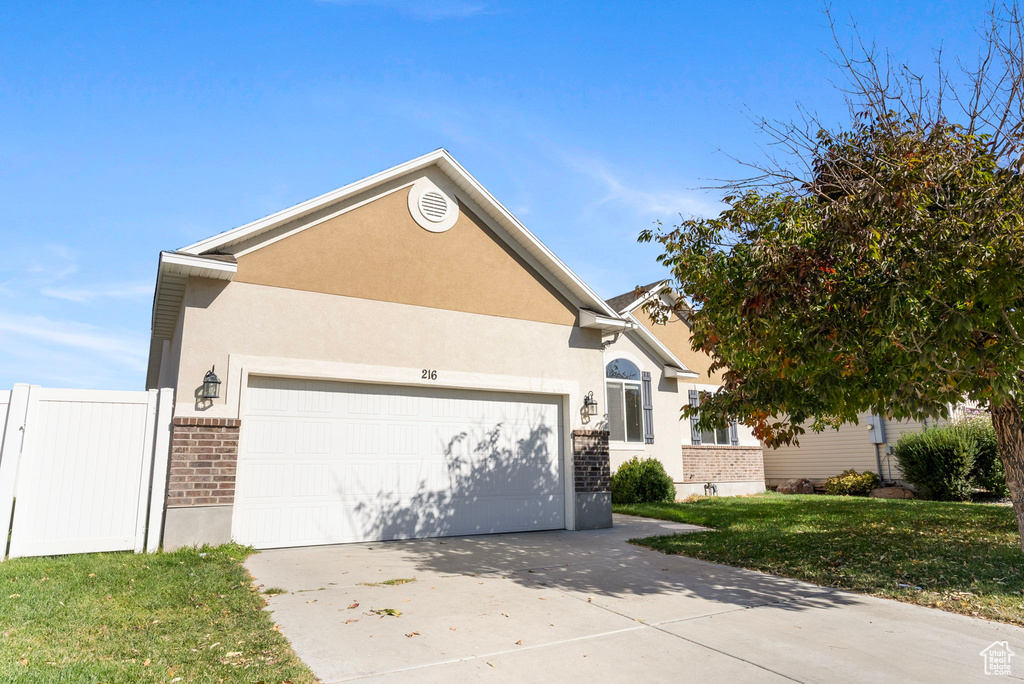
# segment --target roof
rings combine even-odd
[[[292,222],[301,223],[302,219],[333,204],[388,183],[403,176],[436,167],[455,185],[457,200],[474,204],[491,229],[504,237],[511,247],[538,272],[546,275],[551,284],[580,309],[580,325],[605,330],[623,330],[632,324],[612,308],[568,267],[443,148],[432,152],[252,222],[199,241],[175,251],[161,251],[152,314],[151,372],[154,357],[153,349],[160,341],[171,339],[180,312],[187,279],[191,276],[232,280],[237,269],[237,261],[231,252],[240,250],[243,242],[250,245],[260,236]]]
[[[644,286],[639,287],[626,293],[616,296],[606,300],[608,305],[616,312],[622,314],[632,308],[631,305],[650,295],[654,289],[668,282],[663,279]]]

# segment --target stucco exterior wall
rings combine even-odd
[[[425,230],[415,222],[408,208],[409,187],[400,187],[390,193],[251,252],[239,254],[235,281],[465,312],[573,326],[577,310],[465,205],[461,205],[459,217],[452,228],[439,234]]]
[[[421,384],[420,369],[437,370],[436,386],[470,386],[469,381],[485,387],[492,376],[496,388],[502,388],[503,377],[528,379],[531,385],[518,390],[550,393],[554,382],[571,396],[567,428],[592,428],[576,410],[586,392],[603,395],[603,370],[600,332],[569,326],[520,320],[259,285],[190,278],[185,298],[184,325],[175,415],[239,418],[243,365],[258,356],[299,370],[312,368],[316,362],[355,364],[391,369],[379,381]],[[194,399],[206,371],[215,364],[222,380],[221,397],[205,407]],[[329,378],[333,376],[311,371],[297,376]]]
[[[674,313],[666,323],[655,323],[649,315],[641,307],[632,311],[637,320],[654,334],[688,369],[700,375],[694,381],[698,383],[718,386],[721,381],[721,369],[710,374],[709,370],[712,360],[708,355],[692,349],[689,325]]]
[[[687,381],[679,379],[680,395],[684,403],[689,402],[689,391],[694,390],[700,392],[714,393],[720,385],[712,384],[706,384],[696,381]],[[753,434],[749,427],[739,424],[737,428],[738,446],[749,447],[757,447],[761,446],[760,442]],[[692,444],[691,432],[689,419],[680,420],[684,446]]]
[[[682,482],[683,476],[680,448],[682,437],[679,412],[685,401],[679,390],[679,381],[674,378],[666,378],[660,361],[648,352],[639,342],[634,333],[629,332],[606,338],[603,363],[601,363],[602,381],[600,392],[595,391],[595,397],[600,397],[602,420],[607,421],[606,409],[609,405],[603,375],[605,365],[617,358],[625,358],[637,365],[640,370],[650,372],[652,379],[652,405],[654,420],[654,444],[646,444],[642,442],[609,442],[609,448],[611,467],[613,472],[624,462],[635,456],[642,458],[652,457],[661,460],[668,474],[677,482]]]

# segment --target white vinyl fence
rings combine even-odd
[[[142,391],[117,391],[56,389],[18,384],[9,392],[0,392],[0,530],[10,531],[7,557],[31,556],[123,550],[156,551],[161,539],[174,393],[169,389]]]

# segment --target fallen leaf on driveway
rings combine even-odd
[[[311,600],[307,600],[306,603],[309,604],[317,602],[317,600],[315,599]]]
[[[350,620],[346,620],[345,624],[347,624],[354,623],[360,621],[357,619],[348,619]]]
[[[358,608],[360,604],[357,602],[354,603],[348,606],[348,609],[353,609]]]
[[[523,640],[521,639],[516,642],[517,645],[523,645]]]
[[[456,631],[457,628],[453,627],[449,627],[450,631]]]
[[[396,609],[390,608],[386,608],[382,609],[371,609],[370,613],[376,614],[382,617],[387,616],[399,617],[402,613]]]
[[[409,638],[420,635],[420,633],[418,632],[413,632],[405,634],[406,637]]]
[[[506,613],[501,613],[501,615],[507,618],[510,616]]]

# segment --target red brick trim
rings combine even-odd
[[[604,493],[610,492],[610,480],[611,476],[608,439],[609,441],[609,432],[604,430],[572,430],[574,473],[575,492]]]
[[[167,507],[180,507],[232,504],[234,499],[239,428],[241,421],[237,419],[177,417],[173,421],[172,444],[167,495]]]
[[[763,450],[759,447],[720,445],[708,446],[684,445],[682,449],[683,482],[725,482],[764,481]]]
[[[221,427],[231,427],[236,428],[240,427],[241,422],[239,419],[225,418],[187,417],[175,417],[173,420],[173,426],[198,426]]]

